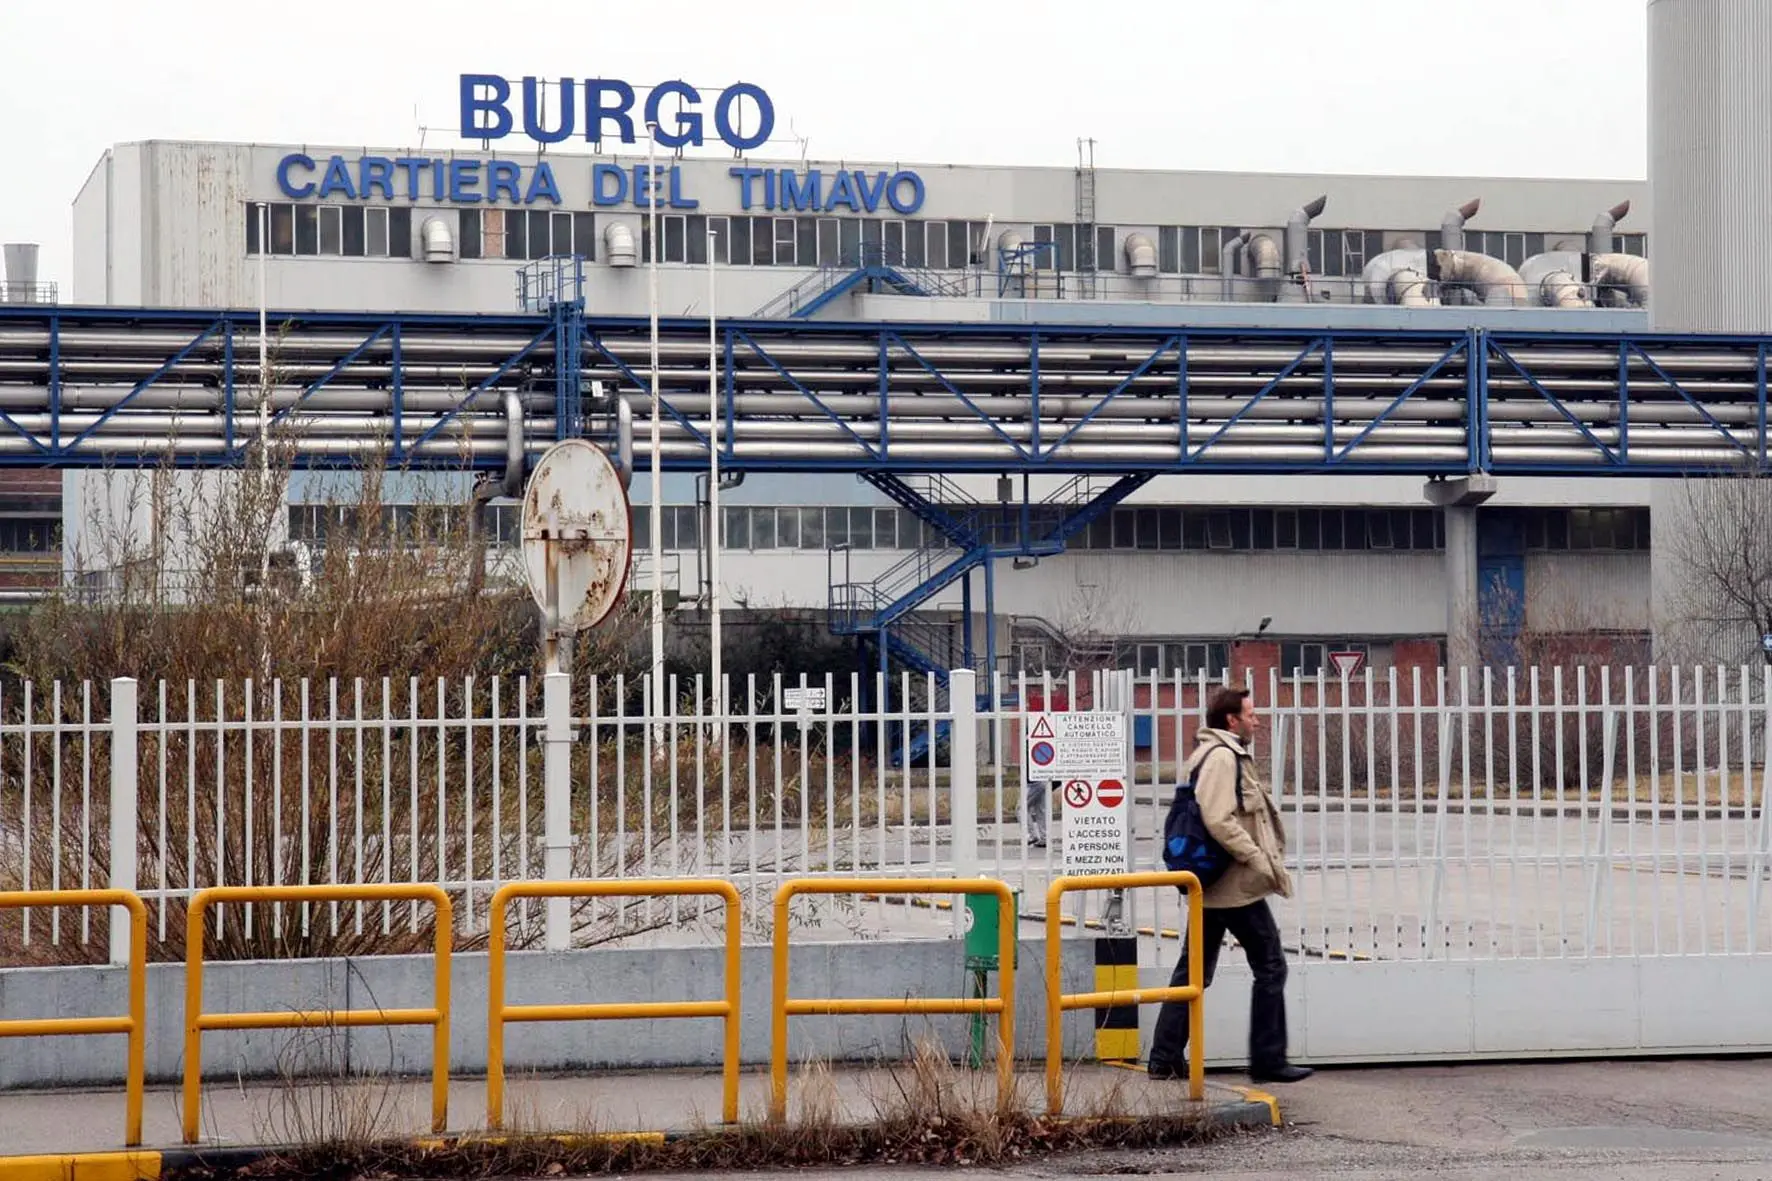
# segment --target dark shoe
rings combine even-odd
[[[1167,1081],[1184,1080],[1187,1076],[1187,1071],[1185,1067],[1177,1067],[1165,1062],[1152,1061],[1147,1066],[1147,1074],[1152,1080]]]
[[[1250,1076],[1252,1081],[1258,1083],[1293,1083],[1307,1079],[1315,1073],[1311,1068],[1295,1065],[1285,1065],[1273,1070],[1251,1071]]]

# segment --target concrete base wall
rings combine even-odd
[[[217,963],[204,968],[204,1011],[223,1012],[428,1007],[433,999],[433,963],[428,957],[373,957],[350,960]],[[602,950],[512,954],[508,969],[508,1004],[718,999],[723,956],[715,949]],[[550,1023],[506,1026],[506,1065],[512,1071],[715,1066],[720,1062],[721,1022],[708,1019]],[[372,1027],[348,1030],[212,1032],[203,1037],[204,1076],[210,1080],[274,1077],[318,1066],[374,1073],[424,1073],[430,1070],[430,1029]],[[805,945],[792,951],[789,995],[803,997],[949,997],[967,994],[963,950],[958,940]],[[964,1016],[868,1017],[810,1016],[789,1021],[790,1060],[861,1061],[902,1057],[917,1042],[933,1035],[954,1055],[969,1044]],[[0,973],[0,1020],[122,1014],[126,1004],[126,972],[111,967],[18,969]],[[9,1039],[0,1051],[0,1088],[122,1084],[125,1043],[121,1036]],[[477,953],[452,959],[451,1073],[472,1076],[485,1072],[488,1003],[487,956]],[[183,965],[163,964],[148,969],[146,1059],[149,1082],[175,1082],[183,1074]],[[745,1064],[766,1064],[770,1051],[770,948],[743,949],[741,1054]],[[1037,1056],[1044,1051],[1043,944],[1029,941],[1022,949],[1017,979],[1017,1054]],[[1091,991],[1094,985],[1092,940],[1066,940],[1062,973],[1065,992]],[[1088,1053],[1093,1044],[1093,1022],[1085,1012],[1065,1018],[1066,1056]]]

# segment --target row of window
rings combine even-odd
[[[1116,654],[1119,666],[1131,668],[1139,676],[1220,678],[1229,670],[1231,647],[1228,641],[1162,641],[1141,640],[1122,644]],[[1315,677],[1320,671],[1336,677],[1340,673],[1330,658],[1333,653],[1357,653],[1365,663],[1372,655],[1370,645],[1366,641],[1322,639],[1314,640],[1283,641],[1280,645],[1280,671],[1283,676]]]
[[[1154,506],[1116,508],[1071,541],[1073,551],[1440,551],[1445,545],[1443,516],[1432,508],[1281,508],[1188,509]],[[892,507],[818,506],[723,506],[723,549],[740,551],[894,550],[943,548],[953,543],[908,510]],[[1519,514],[1528,551],[1628,551],[1649,549],[1649,511],[1641,508],[1522,509]],[[459,526],[457,511],[447,507],[391,505],[383,507],[381,529],[403,538],[440,537]],[[291,505],[288,513],[291,540],[323,542],[330,532],[354,530],[357,511],[348,505]],[[692,504],[663,507],[661,543],[666,550],[693,550],[704,544],[704,510]],[[517,505],[503,504],[485,506],[480,527],[490,544],[515,546],[520,540]],[[58,523],[0,518],[0,549],[23,550],[27,527]],[[1019,509],[992,510],[976,524],[1006,541],[1019,524]],[[638,504],[632,509],[636,542],[650,542],[650,505]],[[1042,507],[1033,512],[1032,527],[1037,535],[1057,522],[1057,510]],[[961,518],[980,510],[954,507],[947,511]]]
[[[399,206],[392,207],[332,204],[249,203],[245,206],[247,253],[252,256],[261,253],[261,240],[267,242],[269,255],[409,258],[412,254],[412,208]]]
[[[881,258],[912,269],[954,270],[983,265],[994,270],[986,222],[842,217],[711,216],[671,214],[660,216],[661,263],[804,267],[851,266],[866,258]],[[345,204],[249,203],[246,208],[248,254],[259,254],[262,218],[271,255],[408,258],[412,256],[412,208]],[[458,211],[460,258],[532,261],[553,254],[577,254],[592,262],[597,256],[595,214],[575,211],[482,209]],[[1040,271],[1120,270],[1117,227],[1097,225],[1092,236],[1072,223],[1035,224],[1024,264]],[[1241,231],[1232,227],[1164,226],[1156,230],[1159,273],[1219,275],[1222,244]],[[1385,247],[1385,231],[1314,229],[1308,235],[1308,264],[1311,275],[1333,277],[1356,275]],[[1466,248],[1518,265],[1568,235],[1466,230]],[[1647,254],[1645,235],[1615,235],[1620,252]],[[651,218],[640,218],[641,262],[652,260]],[[1424,234],[1428,249],[1439,246],[1440,233]]]

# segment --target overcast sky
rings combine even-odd
[[[1089,0],[900,0],[884,5],[778,0],[747,6],[709,0],[573,5],[314,0],[275,5],[205,0],[67,0],[59,5],[0,0],[0,90],[14,138],[0,191],[0,240],[43,242],[42,279],[69,281],[72,197],[108,144],[151,137],[411,147],[457,148],[459,73],[620,78],[642,85],[680,77],[707,90],[749,80],[772,95],[780,123],[767,157],[799,157],[789,126],[813,157],[928,162],[1074,165],[1078,136],[1095,138],[1097,166],[1635,179],[1645,176],[1645,0]]]

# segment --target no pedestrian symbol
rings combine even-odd
[[[1063,792],[1063,799],[1066,806],[1073,809],[1080,809],[1088,806],[1093,796],[1093,789],[1090,783],[1084,780],[1072,780],[1066,783]]]

